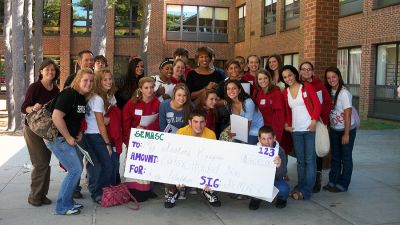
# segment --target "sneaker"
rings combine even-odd
[[[276,204],[276,208],[285,208],[287,203],[287,201],[282,199],[277,199]]]
[[[257,210],[259,208],[261,201],[260,199],[252,198],[249,204],[249,209],[252,210]]]
[[[212,192],[204,191],[203,190],[203,194],[206,198],[211,206],[216,207],[220,207],[221,205],[221,203],[217,196]]]
[[[75,208],[71,209],[67,211],[66,211],[64,215],[76,215],[80,214],[80,210],[78,209],[73,209]]]
[[[193,195],[196,195],[197,193],[197,188],[192,187],[189,189],[189,193]]]
[[[180,192],[178,190],[175,192],[168,192],[168,196],[165,201],[164,204],[165,208],[170,208],[174,207],[177,199],[179,198]]]
[[[29,198],[28,199],[28,203],[32,205],[33,206],[38,207],[42,206],[43,202],[42,204],[42,201],[36,201]]]
[[[178,198],[178,199],[182,199],[183,200],[187,198],[186,195],[186,188],[182,188],[179,190],[180,194]]]
[[[239,200],[243,200],[247,199],[247,196],[238,194],[235,198],[235,199]]]
[[[73,194],[73,198],[78,199],[82,199],[83,197],[83,196],[80,191],[75,190]]]
[[[323,187],[322,189],[326,191],[331,191],[334,187],[335,186],[331,186],[328,182],[328,184],[324,186]]]
[[[72,209],[81,209],[85,206],[81,205],[83,204],[75,203]]]

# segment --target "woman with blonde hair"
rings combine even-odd
[[[94,74],[92,70],[88,68],[83,68],[78,72],[71,85],[71,88],[67,88],[62,91],[57,98],[52,115],[53,122],[59,132],[59,136],[52,141],[47,141],[46,145],[64,166],[67,170],[67,174],[61,186],[57,199],[55,210],[55,214],[66,215],[75,215],[80,213],[80,210],[83,206],[74,202],[73,198],[73,194],[82,172],[82,166],[81,161],[77,153],[76,144],[82,139],[81,122],[85,117],[86,109],[86,102],[85,98],[91,94],[93,88]]]
[[[95,74],[95,78],[94,93],[89,100],[87,106],[88,111],[85,116],[87,127],[84,135],[92,161],[94,162],[94,166],[89,163],[87,165],[87,169],[89,177],[89,189],[93,200],[99,203],[101,200],[102,192],[102,188],[112,185],[115,185],[116,181],[117,165],[116,154],[113,150],[109,135],[106,128],[110,120],[105,116],[110,106],[116,104],[116,100],[114,95],[116,90],[113,80],[112,74],[109,69],[100,69]]]
[[[123,109],[122,116],[123,140],[126,146],[128,146],[130,135],[131,128],[136,128],[141,129],[158,131],[159,127],[159,122],[158,118],[151,124],[145,127],[140,125],[140,120],[142,116],[146,116],[158,114],[160,105],[160,102],[156,96],[154,91],[155,83],[154,79],[150,77],[142,77],[138,83],[138,88],[134,92],[130,100],[128,101]],[[133,196],[140,202],[146,201],[148,198],[152,198],[157,196],[153,191],[152,193],[150,182],[148,181],[133,179],[131,179],[132,181],[125,182]]]

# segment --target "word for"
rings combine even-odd
[[[201,175],[201,180],[202,180],[200,184],[201,185],[208,185],[206,186],[211,187],[218,188],[220,185],[220,180],[218,178],[216,179],[210,177],[202,176]]]
[[[264,147],[260,147],[260,151],[257,153],[261,154],[266,155],[270,157],[274,156],[275,152],[275,149],[273,148]]]
[[[156,155],[151,155],[151,154],[149,155],[141,153],[137,153],[133,152],[132,153],[130,157],[131,160],[141,161],[144,162],[153,163],[157,163],[158,161],[158,156]]]
[[[129,169],[129,173],[133,173],[131,172],[138,174],[144,174],[144,170],[145,170],[143,166],[141,165],[137,166],[133,164],[131,164]]]
[[[163,141],[164,139],[164,133],[157,133],[150,131],[136,130],[135,135],[135,137],[138,137],[148,139],[155,140],[159,140]]]

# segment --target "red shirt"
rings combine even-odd
[[[170,79],[173,84],[184,83],[185,83],[183,79],[181,77],[181,80],[178,80],[171,76]]]
[[[206,116],[206,127],[215,132],[215,127],[216,119],[215,114],[212,110],[208,110]]]
[[[332,101],[329,93],[327,89],[323,84],[321,80],[317,77],[314,77],[313,75],[311,84],[312,84],[316,92],[322,91],[322,97],[321,114],[320,116],[324,124],[327,125],[329,121],[329,117],[333,104],[332,106]]]
[[[251,75],[249,71],[245,72],[244,75],[243,80],[245,80],[249,82],[253,85],[255,85],[255,76]]]
[[[186,79],[190,71],[193,70],[188,64],[185,69],[184,74],[185,79]]]
[[[123,109],[122,116],[123,139],[124,143],[128,146],[131,128],[136,128],[140,122],[141,116],[152,115],[157,114],[159,111],[160,102],[157,97],[154,96],[150,102],[146,103],[142,100],[140,100],[134,105],[130,99],[128,101]],[[159,119],[158,118],[151,124],[143,129],[158,131],[159,129]]]
[[[318,98],[315,90],[312,84],[305,82],[301,88],[302,96],[304,103],[311,118],[311,120],[318,120],[320,116],[321,110],[321,105]],[[292,125],[292,112],[290,107],[288,103],[288,96],[289,88],[286,88],[283,93],[284,97],[286,116],[286,122],[290,128]]]
[[[284,129],[285,118],[285,114],[284,101],[283,96],[278,87],[274,87],[270,92],[266,93],[264,91],[260,90],[255,91],[253,95],[253,99],[263,116],[264,124],[272,127],[276,135],[278,142],[281,142]]]

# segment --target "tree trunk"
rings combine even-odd
[[[107,0],[95,0],[97,1],[93,1],[93,9],[91,37],[91,50],[95,56],[97,55],[101,55],[105,56],[106,48],[106,31],[107,24],[106,26],[107,14]]]
[[[32,17],[32,0],[25,0],[24,7],[24,33],[25,41],[24,39],[25,44],[24,44],[26,51],[26,61],[25,70],[26,68],[25,76],[26,84],[25,82],[26,88],[30,84],[34,82],[34,68],[33,41],[32,28],[33,24]]]
[[[11,25],[12,21],[11,12],[11,0],[4,0],[4,26],[3,30],[4,46],[4,53],[6,81],[6,105],[8,113],[8,126],[6,130],[11,131],[15,130],[15,104],[13,92],[13,83],[12,68],[11,35]]]
[[[34,46],[35,46],[34,50],[35,60],[34,59],[35,65],[34,76],[36,81],[38,78],[40,64],[41,66],[43,59],[42,33],[43,15],[43,0],[35,0],[35,22],[34,29],[35,27],[34,40]]]
[[[143,58],[144,66],[144,70],[145,68],[144,74],[147,74],[148,69],[147,62],[148,45],[149,39],[148,41],[150,28],[151,7],[151,1],[149,0],[141,0],[141,1],[143,8],[143,17],[141,25],[140,44],[140,53],[142,60]]]
[[[24,42],[23,17],[24,7],[24,0],[13,0],[12,5],[12,66],[13,70],[12,75],[14,80],[19,82],[13,82],[14,87],[14,91],[15,107],[14,111],[15,115],[15,130],[18,130],[22,128],[22,120],[21,107],[24,99],[25,91],[25,79],[24,56],[24,48],[23,50]]]

